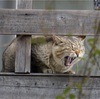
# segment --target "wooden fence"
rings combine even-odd
[[[56,96],[62,94],[64,89],[70,85],[71,85],[71,93],[75,94],[76,95],[76,99],[99,99],[100,95],[99,96],[100,90],[100,81],[99,77],[91,76],[93,77],[80,76],[70,75],[66,75],[62,74],[60,75],[54,74],[56,75],[50,74],[31,74],[30,71],[31,41],[31,35],[41,34],[42,35],[46,33],[50,35],[54,33],[58,35],[100,35],[100,33],[96,34],[96,27],[98,27],[100,23],[100,12],[98,11],[82,11],[58,10],[38,10],[32,9],[32,0],[17,0],[17,9],[0,9],[0,34],[7,35],[18,35],[17,37],[21,36],[19,35],[24,35],[19,39],[18,40],[16,53],[15,68],[15,73],[0,73],[0,99],[55,99]],[[80,84],[78,83],[82,83],[82,90],[80,91],[83,91],[84,95],[80,93],[79,88],[73,85]],[[83,80],[88,78],[84,84]],[[66,97],[66,99],[69,99],[69,97]],[[79,98],[79,94],[81,94],[80,96]]]

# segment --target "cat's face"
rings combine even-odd
[[[63,72],[65,72],[69,71],[75,63],[77,63],[83,56],[85,52],[84,43],[84,37],[79,36],[81,37],[73,36],[54,36],[54,43],[52,47],[52,51],[53,57],[57,64],[65,68],[66,71]]]

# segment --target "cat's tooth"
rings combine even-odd
[[[66,60],[66,67],[69,63],[69,55]]]
[[[73,56],[71,59],[71,63],[73,60]]]
[[[70,58],[70,63],[71,61],[71,56]]]
[[[69,63],[71,63],[71,57],[69,57]]]
[[[65,61],[65,65],[68,66],[70,66],[71,61],[71,57],[67,56]]]
[[[70,61],[70,57],[68,55],[68,61]]]

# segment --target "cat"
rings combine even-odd
[[[85,51],[84,42],[85,36],[60,36],[52,35],[54,36],[50,36],[42,37],[37,36],[37,39],[43,38],[41,42],[35,42],[36,37],[32,37],[31,52],[31,72],[38,73],[70,73],[75,74],[74,70],[73,72],[72,69],[73,65],[79,61],[84,55]],[[14,72],[15,68],[15,60],[16,44],[16,40],[11,44],[10,44],[4,52],[2,57],[3,61],[3,66],[2,71],[5,72]]]

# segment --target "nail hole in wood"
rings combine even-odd
[[[24,15],[29,15],[27,13]]]
[[[66,88],[68,85],[69,84],[66,84]]]
[[[37,82],[35,82],[34,84],[36,87],[37,83]]]
[[[52,83],[52,85],[55,85],[55,83]]]

